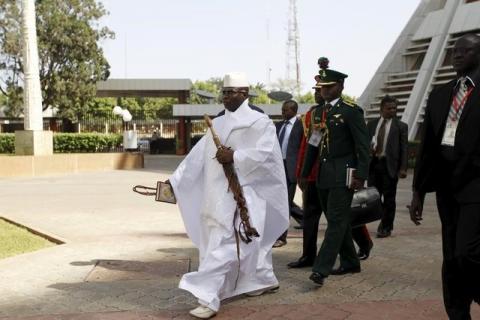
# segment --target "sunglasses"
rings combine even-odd
[[[222,95],[225,96],[232,95],[238,93],[246,93],[246,91],[244,90],[222,90]]]

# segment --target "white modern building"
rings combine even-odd
[[[387,94],[399,99],[398,113],[402,120],[409,125],[409,140],[415,140],[423,121],[424,110],[429,93],[434,87],[445,83],[454,78],[455,74],[450,63],[453,44],[462,35],[473,32],[480,33],[480,0],[421,0],[420,4],[377,70],[375,74],[358,100],[359,105],[364,106],[366,118],[374,118],[379,116],[380,99]]]

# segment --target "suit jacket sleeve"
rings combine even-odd
[[[297,177],[296,175],[297,161],[301,143],[303,139],[303,125],[301,120],[297,119],[294,123],[289,139],[288,143],[286,165],[287,163],[287,173],[289,178],[291,182],[296,182]]]
[[[375,134],[376,128],[378,123],[378,119],[374,120],[372,120],[367,123],[367,125],[369,136],[369,142],[370,144]]]
[[[399,140],[400,145],[399,149],[400,155],[399,160],[400,158],[400,167],[399,165],[400,170],[405,171],[407,170],[408,160],[408,125],[404,123],[399,121],[400,137],[400,142]]]
[[[308,178],[317,158],[319,152],[319,148],[311,145],[307,143],[306,145],[306,149],[305,154],[303,166],[301,172],[301,177],[306,178]]]
[[[432,120],[431,111],[436,90],[433,90],[430,94],[427,102],[421,135],[420,145],[417,151],[415,168],[414,170],[413,185],[413,190],[421,193],[425,193],[434,191],[434,187],[432,181],[432,176],[435,158],[435,135]]]

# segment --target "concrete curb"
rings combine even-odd
[[[0,219],[5,221],[6,222],[14,225],[18,227],[23,228],[27,230],[31,233],[41,237],[45,239],[58,245],[66,244],[67,242],[66,240],[60,237],[39,229],[40,228],[34,228],[18,222],[12,220],[2,215],[0,215]]]

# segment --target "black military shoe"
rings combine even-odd
[[[379,230],[376,235],[377,238],[386,238],[391,236],[391,231],[387,230]]]
[[[321,274],[316,272],[314,272],[310,275],[309,279],[311,280],[320,287],[323,286],[325,277]]]
[[[360,266],[351,268],[345,268],[341,266],[340,267],[331,271],[331,275],[344,275],[350,273],[357,273],[361,272],[361,268]]]
[[[371,242],[367,248],[360,248],[358,251],[357,256],[359,259],[360,260],[364,260],[368,259],[369,256],[372,248],[373,248],[373,242]]]
[[[301,268],[314,266],[313,265],[314,260],[304,256],[303,256],[296,261],[288,263],[287,266],[289,268]]]

